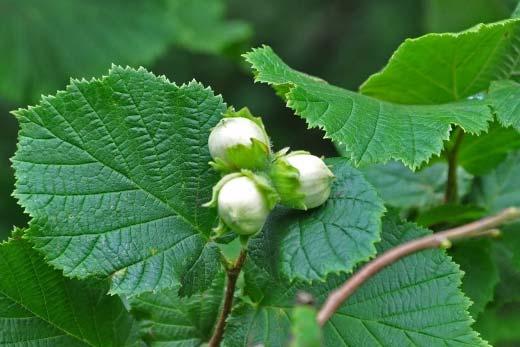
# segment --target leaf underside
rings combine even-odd
[[[458,125],[467,133],[478,134],[487,130],[488,124],[493,118],[494,106],[500,105],[509,94],[505,93],[492,94],[498,99],[465,98],[481,91],[486,91],[492,81],[509,77],[518,60],[520,20],[509,20],[487,25],[481,25],[459,34],[430,34],[414,40],[406,41],[393,56],[387,68],[367,81],[361,91],[371,95],[363,95],[331,85],[320,79],[292,69],[279,58],[270,47],[264,46],[245,54],[246,60],[251,64],[255,74],[255,80],[272,85],[295,113],[304,118],[310,126],[324,129],[327,137],[345,148],[356,164],[384,162],[393,159],[399,160],[414,170],[435,154],[439,154],[443,147],[443,141],[448,139],[452,125]],[[393,91],[398,90],[397,83],[406,80],[400,72],[407,65],[406,73],[414,87],[405,86],[409,99],[392,96]],[[513,113],[514,120],[498,108],[497,117],[504,125],[517,123],[518,112]],[[380,80],[382,87],[372,87]],[[432,44],[435,48],[435,55],[431,51]],[[400,59],[405,55],[408,60]]]
[[[210,130],[219,120],[226,107],[221,98],[194,81],[180,87],[142,69],[136,70],[114,66],[107,77],[86,81],[72,81],[65,91],[58,92],[56,96],[43,98],[38,106],[14,112],[20,123],[19,146],[13,160],[17,181],[14,195],[33,218],[27,236],[53,266],[63,270],[69,277],[111,276],[111,293],[136,294],[145,291],[171,287],[183,279],[187,286],[183,293],[190,294],[200,286],[207,286],[220,267],[213,244],[206,240],[216,219],[214,210],[200,207],[210,198],[211,188],[218,178],[207,165],[210,157],[207,147],[207,140]]]

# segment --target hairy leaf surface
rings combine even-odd
[[[345,146],[356,164],[384,162],[392,159],[397,159],[414,169],[427,160],[434,154],[439,154],[443,146],[443,141],[448,139],[452,124],[459,125],[466,132],[477,134],[487,130],[488,124],[492,117],[488,102],[480,99],[474,99],[436,105],[403,105],[380,100],[353,92],[331,85],[320,79],[297,71],[291,68],[278,57],[270,47],[265,46],[245,54],[246,60],[252,65],[256,80],[272,85],[287,102],[287,106],[304,118],[311,127],[323,128],[327,136],[337,143]]]
[[[210,199],[211,188],[218,178],[210,169],[207,141],[210,130],[218,121],[226,106],[212,91],[194,82],[179,87],[142,69],[136,70],[113,67],[108,76],[90,81],[74,81],[63,91],[52,97],[45,97],[39,105],[14,112],[21,125],[18,150],[13,159],[17,179],[15,195],[33,218],[28,236],[49,262],[71,277],[110,276],[112,280],[111,292],[132,294],[174,286],[180,279],[187,284],[186,295],[209,284],[219,267],[215,246],[206,240],[215,220],[215,211],[200,206]]]
[[[330,197],[324,205],[308,211],[301,211],[279,207],[270,216],[263,231],[250,240],[248,247],[250,257],[261,267],[275,276],[281,276],[291,279],[314,280],[324,280],[329,273],[350,272],[360,262],[372,257],[376,251],[374,243],[378,241],[381,228],[381,217],[384,211],[383,203],[371,185],[365,180],[360,172],[352,167],[347,159],[337,158],[327,160],[335,176]]]
[[[488,346],[471,327],[472,321],[467,311],[470,302],[459,289],[462,275],[457,265],[441,250],[427,250],[404,258],[377,274],[360,288],[333,316],[324,328],[324,346]],[[296,292],[302,290],[312,293],[321,303],[329,292],[344,281],[344,277],[330,276],[326,283],[310,285],[299,282],[284,286],[282,282],[274,280],[253,263],[249,262],[250,271],[246,272],[246,289],[254,301],[254,305],[244,302],[234,310],[228,324],[224,345],[228,347],[255,345],[261,343],[267,346],[281,346],[288,339],[287,330],[290,324],[290,308],[293,304]],[[403,224],[394,214],[384,219],[382,240],[377,246],[379,253],[406,241],[425,235],[429,232],[410,223]]]
[[[87,283],[64,278],[60,272],[53,269],[44,262],[40,254],[32,249],[28,241],[17,238],[0,245],[0,346],[27,346],[82,347],[90,346],[103,347],[119,347],[124,345],[132,325],[132,319],[118,297],[105,295],[107,289],[92,286]]]

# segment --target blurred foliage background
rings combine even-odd
[[[14,225],[22,227],[29,221],[11,196],[14,186],[14,177],[9,160],[16,148],[17,122],[8,111],[36,103],[42,94],[52,94],[65,87],[69,78],[89,78],[106,73],[112,64],[143,66],[157,74],[163,74],[176,83],[186,82],[194,78],[222,94],[227,103],[238,108],[248,106],[254,114],[262,116],[276,147],[290,146],[294,149],[308,149],[323,155],[336,155],[335,147],[317,130],[307,130],[305,123],[291,112],[269,87],[253,83],[251,72],[240,55],[253,47],[268,43],[291,66],[353,91],[371,74],[382,68],[392,53],[405,38],[418,36],[428,32],[459,31],[480,22],[489,22],[508,17],[517,2],[513,0],[290,0],[264,1],[240,0],[161,0],[137,1],[115,0],[0,0],[0,239],[6,238]],[[479,323],[490,326],[488,330],[494,330],[492,323]]]
[[[333,155],[337,152],[331,143],[323,139],[320,130],[307,130],[305,123],[291,113],[268,87],[254,84],[249,69],[239,55],[252,48],[266,43],[298,69],[323,78],[332,83],[354,90],[370,75],[382,67],[393,51],[405,38],[418,36],[426,32],[459,30],[480,22],[488,22],[507,17],[514,6],[514,0],[472,0],[470,7],[465,0],[293,0],[271,1],[229,0],[156,0],[150,1],[92,0],[87,2],[79,0],[0,0],[0,147],[0,239],[7,237],[13,225],[24,226],[28,220],[11,196],[14,180],[9,160],[16,148],[17,122],[8,111],[36,103],[41,94],[52,94],[65,87],[69,78],[90,78],[107,72],[111,64],[143,66],[157,74],[163,74],[176,83],[182,83],[195,78],[223,95],[228,104],[238,107],[248,106],[256,114],[264,117],[270,134],[278,147],[289,146],[295,149],[311,149],[318,154]]]

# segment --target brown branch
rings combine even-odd
[[[507,221],[520,218],[520,208],[508,208],[493,216],[487,217],[471,223],[458,227],[439,232],[414,240],[408,242],[388,250],[364,266],[346,281],[342,286],[331,292],[319,312],[317,318],[320,325],[323,326],[327,321],[346,300],[365,282],[380,271],[393,263],[406,256],[425,249],[443,247],[449,247],[452,241],[467,238],[497,234],[495,227],[502,224]]]
[[[458,152],[464,136],[464,132],[458,127],[455,134],[455,141],[453,147],[447,152],[448,164],[448,176],[446,185],[445,196],[445,202],[456,202],[458,198],[458,184],[457,179],[458,157]]]
[[[212,336],[208,344],[208,347],[219,347],[223,336],[226,324],[226,320],[230,312],[231,312],[236,284],[238,278],[242,267],[245,261],[247,253],[243,248],[235,264],[226,271],[227,277],[227,283],[225,293],[224,301],[220,316]]]

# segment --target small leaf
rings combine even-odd
[[[74,347],[78,346],[117,347],[123,346],[129,334],[133,321],[118,296],[106,296],[106,285],[95,286],[88,283],[64,278],[60,272],[53,269],[44,262],[40,254],[32,249],[27,241],[16,238],[0,245],[0,346],[61,346]]]
[[[140,324],[141,337],[152,347],[165,346],[191,346],[196,347],[209,340],[218,315],[224,289],[224,276],[217,276],[212,284],[204,291],[189,298],[178,298],[176,289],[166,289],[157,293],[145,293],[130,299],[132,312]]]
[[[171,287],[182,278],[188,285],[183,293],[188,294],[210,282],[220,266],[215,259],[214,245],[207,240],[216,220],[215,210],[200,206],[210,199],[211,188],[218,178],[208,165],[210,157],[206,142],[210,131],[226,108],[221,98],[213,95],[212,91],[194,82],[179,87],[142,69],[136,70],[113,67],[108,76],[90,81],[75,81],[56,96],[43,98],[40,105],[14,112],[21,124],[19,148],[13,159],[17,179],[15,195],[33,218],[28,236],[49,262],[71,277],[110,276],[112,280],[111,292],[131,294]]]
[[[470,222],[482,218],[486,216],[487,212],[484,208],[472,205],[462,205],[449,203],[437,206],[423,212],[419,213],[415,221],[418,224],[425,227],[431,227],[439,224],[446,225],[462,224],[466,222]]]
[[[248,248],[250,257],[262,268],[275,276],[281,275],[289,279],[324,280],[328,273],[343,272],[351,272],[355,265],[375,255],[374,243],[379,240],[381,224],[380,220],[384,210],[383,203],[374,190],[363,177],[359,171],[351,167],[347,159],[339,158],[326,160],[335,176],[329,200],[323,206],[307,211],[299,211],[278,206],[270,216],[263,231],[249,241]]]
[[[473,135],[465,135],[459,149],[458,158],[459,164],[466,170],[472,174],[477,175],[483,175],[488,173],[502,162],[506,158],[508,153],[520,149],[520,133],[514,129],[510,128],[504,128],[494,122],[490,127],[488,133],[479,136]]]
[[[338,144],[346,147],[356,164],[363,164],[385,162],[391,159],[398,159],[414,170],[435,154],[439,154],[443,147],[443,141],[448,139],[452,124],[460,126],[465,132],[477,134],[488,129],[487,123],[493,118],[486,101],[478,99],[467,100],[437,105],[402,105],[380,100],[333,86],[318,78],[296,71],[283,62],[270,47],[265,46],[253,50],[245,55],[246,60],[252,65],[256,80],[272,85],[279,94],[287,101],[287,105],[308,122],[309,126],[323,128],[327,136]],[[513,21],[507,27],[513,27],[517,23]],[[482,44],[482,40],[476,38],[475,43]],[[503,59],[509,61],[509,55]]]
[[[463,99],[488,89],[491,82],[495,80],[507,79],[516,67],[518,52],[520,48],[520,19],[511,19],[489,24],[479,24],[467,30],[457,33],[431,33],[415,39],[408,39],[396,50],[383,70],[369,77],[360,88],[361,93],[383,100],[405,104],[439,104]]]
[[[471,327],[472,321],[467,311],[470,302],[459,289],[462,275],[457,265],[441,250],[433,249],[413,254],[382,270],[357,290],[354,294],[332,317],[323,330],[325,346],[411,346],[488,346]],[[246,269],[246,292],[252,294],[253,304],[244,302],[234,309],[228,323],[225,339],[225,347],[251,346],[262,343],[266,346],[281,346],[288,340],[287,331],[291,321],[290,312],[297,291],[302,290],[313,294],[321,304],[329,292],[343,283],[345,276],[329,276],[326,283],[307,284],[298,281],[289,285],[269,276],[253,263],[249,262]],[[394,214],[384,218],[382,240],[376,247],[382,252],[399,244],[425,235],[430,232],[410,223],[403,223]]]
[[[385,164],[378,164],[365,167],[360,169],[366,178],[376,189],[386,203],[395,207],[402,208],[425,208],[437,205],[443,202],[447,178],[448,168],[445,163],[437,163],[427,167],[417,172],[413,172],[402,164],[397,162],[390,162]],[[459,168],[457,178],[458,178],[459,194],[464,195],[469,191],[472,177],[463,170]]]
[[[520,207],[520,185],[517,183],[520,176],[520,151],[509,154],[507,159],[500,164],[495,170],[484,176],[479,180],[478,191],[475,198],[478,203],[487,208],[490,213],[495,213],[505,208],[512,207]]]

